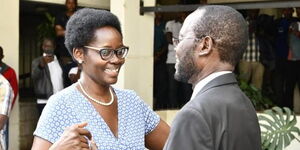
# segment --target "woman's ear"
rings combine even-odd
[[[76,61],[80,64],[82,64],[84,61],[84,52],[82,48],[73,48],[73,56]]]
[[[198,43],[196,47],[196,51],[198,55],[199,56],[203,56],[208,54],[212,51],[213,43],[213,39],[209,36],[207,36],[205,37],[199,41],[199,45]]]

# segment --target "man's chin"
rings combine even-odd
[[[188,79],[182,75],[178,73],[176,72],[178,71],[176,71],[174,76],[175,80],[182,82],[188,83]]]

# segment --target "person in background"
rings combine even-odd
[[[72,61],[71,55],[69,53],[64,44],[65,38],[65,33],[66,25],[70,17],[73,15],[77,8],[77,0],[66,0],[65,2],[66,12],[65,12],[62,14],[57,15],[56,19],[55,20],[55,26],[56,40],[56,44],[57,44],[55,53],[60,60],[62,61],[63,65],[66,65],[71,63]]]
[[[8,119],[11,110],[12,102],[14,97],[12,88],[11,88],[10,84],[3,75],[0,74],[0,150],[8,150],[8,140],[5,134],[6,133],[8,129],[8,125],[7,122],[9,118]]]
[[[9,82],[12,88],[14,93],[14,97],[12,103],[12,109],[13,107],[15,102],[18,94],[19,89],[18,88],[18,83],[16,74],[13,68],[12,68],[2,61],[4,57],[4,54],[3,49],[0,45],[0,72]]]
[[[248,30],[246,22],[241,14],[231,7],[225,6],[212,5],[200,7],[186,18],[180,31],[179,39],[174,39],[174,43],[176,52],[175,79],[181,81],[191,83],[194,89],[191,99],[177,114],[172,124],[170,134],[164,148],[166,150],[261,150],[260,130],[256,112],[250,100],[241,90],[233,72],[247,46],[248,38]]]
[[[78,4],[77,1],[78,0],[65,0],[65,4],[66,10],[65,12],[56,16],[55,25],[56,40],[57,46],[56,44],[55,54],[58,58],[59,60],[62,64],[64,82],[64,86],[67,87],[71,85],[73,83],[72,82],[69,77],[68,74],[71,68],[76,67],[77,65],[73,60],[70,53],[68,51],[64,44],[65,40],[65,33],[66,25],[70,17],[74,14],[77,9]]]
[[[12,110],[14,105],[16,101],[16,100],[19,90],[17,78],[16,74],[14,69],[2,61],[4,57],[4,54],[3,49],[0,45],[0,72],[8,81],[13,90],[14,95],[13,98],[11,106],[10,110],[11,108]],[[8,129],[9,124],[9,120],[8,119],[6,124],[7,128],[4,133],[5,135],[7,148],[8,148],[9,140],[9,127]]]
[[[276,66],[275,66],[273,83],[274,85],[274,91],[276,99],[276,104],[281,107],[290,107],[292,110],[291,105],[292,107],[291,101],[286,99],[286,85],[288,76],[287,75],[287,62],[289,51],[289,35],[290,27],[291,23],[297,21],[297,18],[293,17],[293,12],[294,12],[293,8],[283,8],[282,10],[281,8],[282,17],[276,20],[275,19],[276,25],[276,29],[277,29],[276,33],[275,46]]]
[[[294,91],[297,84],[299,89],[300,87],[300,9],[299,7],[295,9],[298,17],[290,24],[288,37],[289,53],[287,60],[286,68],[287,72],[285,72],[286,76],[286,90],[285,101],[284,106],[289,108],[293,110],[294,108]]]
[[[248,32],[249,37],[248,44],[246,51],[245,51],[241,60],[239,64],[240,78],[242,80],[253,85],[258,89],[261,89],[262,87],[264,71],[264,67],[262,63],[260,62],[261,54],[261,50],[260,46],[258,33],[257,20],[259,12],[259,9],[255,9],[251,10],[247,10],[247,16],[246,21],[247,19],[249,34]]]
[[[40,115],[50,96],[58,92],[64,88],[63,81],[63,73],[62,69],[61,64],[58,60],[55,54],[54,55],[55,44],[54,40],[49,38],[44,38],[41,47],[43,51],[43,55],[37,58],[32,61],[32,66],[31,77],[33,81],[33,83],[35,95],[37,99],[37,107]]]
[[[172,39],[173,38],[178,39],[180,28],[181,30],[182,24],[186,16],[186,13],[181,13],[177,14],[176,18],[173,20],[168,21],[166,24],[165,31],[166,37],[168,44],[168,51],[166,63],[167,64],[168,80],[168,93],[169,105],[174,107],[179,107],[189,99],[191,94],[191,86],[185,83],[181,83],[175,80],[174,78],[176,58],[175,57],[174,45]],[[183,90],[183,93],[178,91]]]
[[[167,43],[166,38],[164,34],[165,27],[165,23],[163,19],[163,15],[160,13],[155,13],[154,32],[154,87],[153,91],[154,99],[154,109],[160,109],[167,108],[168,102],[168,82],[165,81],[168,81],[167,71],[166,60],[168,50],[167,47]]]
[[[32,150],[62,149],[66,150],[81,149],[86,149],[90,148],[90,142],[94,143],[92,147],[96,145],[99,149],[104,150],[118,149],[122,150],[137,149],[147,149],[159,150],[163,148],[169,132],[169,126],[163,121],[160,118],[134,91],[121,89],[112,87],[117,81],[120,70],[125,61],[129,48],[123,44],[123,38],[120,23],[117,17],[108,11],[84,8],[75,12],[68,22],[66,30],[66,46],[73,57],[82,67],[80,79],[74,84],[56,94],[51,96],[38,122],[34,135],[34,140]]]

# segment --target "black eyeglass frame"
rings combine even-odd
[[[123,59],[127,56],[129,49],[129,47],[127,46],[123,46],[117,49],[106,48],[102,48],[90,46],[84,46],[84,48],[86,48],[98,51],[99,55],[100,55],[101,59],[106,61],[112,58],[113,56],[113,54],[115,54],[117,58],[122,59]],[[105,50],[108,50],[109,52],[109,56],[103,56],[103,53],[101,53]],[[124,54],[120,55],[118,55],[118,53],[123,51],[124,50],[125,48],[125,50]]]

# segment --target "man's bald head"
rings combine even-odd
[[[192,26],[194,33],[197,38],[201,38],[205,36],[210,36],[213,40],[215,47],[218,51],[220,56],[220,60],[228,63],[234,66],[238,63],[243,53],[246,48],[248,39],[248,29],[246,21],[240,13],[231,7],[225,6],[209,5],[211,6],[206,6],[200,7],[187,18],[187,21],[190,17],[190,22]]]

